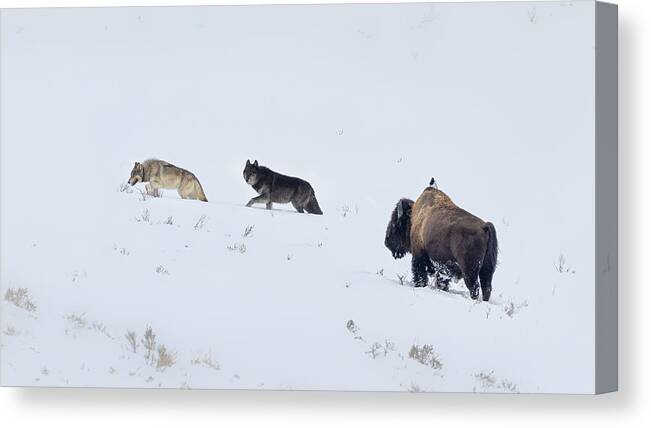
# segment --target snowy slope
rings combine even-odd
[[[419,5],[359,7],[184,8],[15,11],[2,13],[1,206],[1,383],[5,385],[522,392],[592,392],[594,385],[593,94],[590,2],[537,5],[535,24],[523,5],[503,5],[499,8]],[[461,281],[448,293],[410,287],[410,257],[395,261],[382,243],[392,207],[401,196],[416,199],[432,175],[457,204],[496,225],[501,250],[490,303],[473,303]],[[312,182],[325,216],[300,215],[279,204],[271,211],[243,206],[254,193],[241,176],[246,158]],[[154,155],[195,172],[211,202],[184,201],[166,190],[161,198],[143,198],[138,191],[120,189],[134,163]],[[170,367],[157,367],[140,342],[148,325],[175,360]],[[35,308],[32,312],[4,299],[7,290],[27,289]],[[137,334],[135,353],[125,336],[130,330]],[[409,355],[430,345],[432,356]]]

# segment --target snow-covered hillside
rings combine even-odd
[[[425,4],[328,7],[118,9],[2,11],[1,79],[1,381],[3,385],[519,392],[590,392],[594,389],[593,90],[590,2],[537,5],[535,23],[528,8],[515,3],[496,8]],[[410,256],[396,262],[383,244],[386,226],[395,203],[402,197],[417,198],[432,176],[459,206],[496,225],[500,251],[490,303],[473,302],[461,281],[449,293],[411,287]],[[241,176],[247,158],[311,182],[325,215],[298,214],[283,204],[271,211],[243,206],[255,194]],[[144,198],[137,188],[124,187],[133,163],[154,156],[191,170],[200,179],[210,203],[182,200],[168,190],[159,198]],[[145,332],[150,326],[155,338],[146,346]]]

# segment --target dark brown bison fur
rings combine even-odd
[[[424,190],[420,197],[414,202],[408,199],[400,199],[393,212],[386,232],[385,245],[395,258],[401,258],[408,252],[412,254],[412,263],[413,281],[416,287],[426,286],[428,282],[428,274],[438,274],[443,271],[447,271],[447,276],[443,275],[443,284],[437,283],[440,288],[447,289],[450,277],[462,277],[470,292],[472,299],[478,299],[480,283],[484,302],[489,300],[492,287],[491,282],[497,263],[498,246],[495,228],[492,223],[484,221],[455,205],[444,192],[430,186]]]

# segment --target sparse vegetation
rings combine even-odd
[[[525,299],[525,301],[519,304],[515,303],[512,301],[507,302],[504,306],[504,310],[506,314],[507,315],[512,318],[515,314],[516,314],[523,308],[528,306],[528,303]]]
[[[122,182],[118,188],[118,191],[124,193],[129,194],[133,193],[133,188],[132,186],[125,182]]]
[[[398,280],[400,284],[400,285],[404,285],[406,280],[406,275],[404,274],[396,274]]]
[[[141,214],[134,219],[138,222],[149,223],[150,223],[150,213],[148,209],[146,207]]]
[[[395,345],[395,344],[387,339],[385,339],[385,342],[383,346],[384,356],[386,356],[390,353],[396,350]]]
[[[498,380],[493,371],[488,372],[481,372],[474,375],[475,379],[479,382],[481,387],[484,389],[496,389],[511,393],[518,393],[519,391],[517,385],[510,381],[506,379]]]
[[[242,235],[242,237],[246,238],[247,237],[252,236],[252,235],[255,225],[247,225]]]
[[[12,288],[8,288],[5,294],[4,299],[9,302],[12,303],[19,308],[21,308],[33,314],[36,311],[37,307],[32,300],[27,288],[20,288],[16,289]]]
[[[13,326],[9,325],[8,324],[4,330],[3,329],[3,334],[7,335],[8,336],[17,336],[19,333]]]
[[[485,372],[481,372],[474,375],[474,376],[481,385],[484,388],[488,388],[493,387],[496,383],[496,379],[494,375],[493,371],[491,371],[487,373]]]
[[[113,338],[108,331],[106,325],[102,323],[97,321],[92,321],[89,326],[88,329],[102,334],[111,339],[113,339]]]
[[[418,393],[427,392],[421,388],[416,384],[412,383],[410,387],[408,388],[408,392],[414,393]]]
[[[126,337],[129,347],[129,348],[133,353],[137,353],[138,344],[137,341],[137,337],[135,331],[131,331],[129,329],[125,335],[125,339]]]
[[[170,225],[174,225],[174,221],[173,216],[168,216],[168,217],[163,223],[163,224]]]
[[[379,268],[376,272],[376,274],[380,276],[384,276],[384,270],[382,267],[380,270]]]
[[[382,350],[382,346],[379,342],[374,342],[371,346],[368,351],[364,352],[369,355],[370,355],[372,359],[375,359],[379,354],[380,356],[380,351]]]
[[[197,221],[194,226],[194,230],[202,230],[208,220],[208,217],[204,214],[202,214]]]
[[[87,277],[87,273],[84,271],[80,271],[76,270],[72,272],[71,273],[71,281],[74,282],[78,282]]]
[[[205,354],[203,355],[195,358],[191,360],[191,364],[195,365],[199,365],[207,367],[217,371],[221,368],[219,364],[215,361],[214,360],[210,354]]]
[[[569,266],[568,265],[565,256],[561,253],[558,258],[554,265],[555,270],[560,273],[567,273],[574,274],[577,272]]]
[[[126,248],[122,247],[117,247],[115,244],[114,247],[113,247],[115,251],[122,255],[128,256],[130,254],[128,250]]]
[[[352,335],[353,333],[354,338],[359,340],[363,340],[361,336],[359,334],[359,329],[355,322],[352,319],[347,322],[346,326],[348,330]]]
[[[436,370],[442,369],[443,365],[438,356],[434,352],[433,346],[426,344],[422,346],[414,345],[413,344],[409,352],[409,358],[410,358],[422,364],[430,367]]]
[[[85,317],[85,313],[83,313],[79,315],[73,313],[65,317],[66,320],[70,323],[73,328],[77,329],[81,329],[86,327],[87,325],[87,321]]]
[[[151,327],[147,326],[145,330],[144,336],[141,340],[141,343],[145,349],[146,353],[145,354],[145,359],[148,363],[153,365],[155,360],[154,352],[156,348],[156,335]]]
[[[235,243],[231,245],[226,246],[227,250],[235,252],[238,252],[242,254],[246,252],[248,250],[247,249],[246,245],[242,243],[240,244]]]
[[[155,268],[156,273],[164,275],[169,275],[169,272],[164,266],[160,265]]]

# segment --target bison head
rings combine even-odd
[[[411,212],[414,201],[407,199],[401,199],[397,204],[392,214],[387,228],[385,240],[385,245],[391,252],[394,258],[402,258],[406,253],[410,251],[410,238],[411,216]]]

